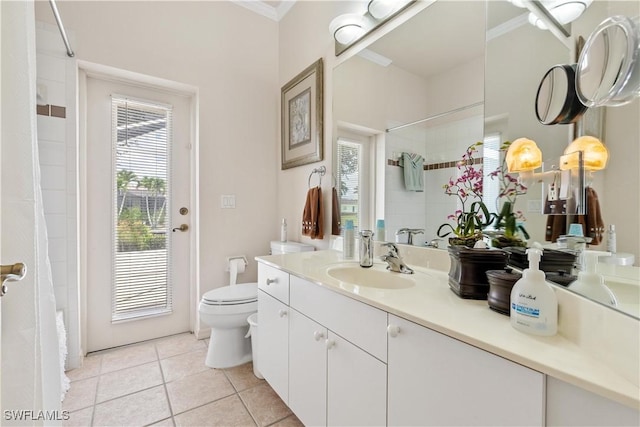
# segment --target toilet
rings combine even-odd
[[[200,320],[211,328],[211,333],[205,365],[212,368],[227,368],[243,364],[252,360],[251,341],[247,336],[248,328],[247,318],[257,312],[257,301],[258,287],[257,283],[246,283],[220,287],[207,292],[203,296],[199,305]],[[315,250],[313,246],[295,242],[288,242],[272,241],[271,246],[271,254],[280,254]]]

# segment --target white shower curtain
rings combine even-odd
[[[46,418],[62,418],[60,398],[60,370],[56,327],[55,304],[47,246],[47,239],[40,184],[40,175],[36,134],[36,68],[34,3],[30,1],[1,1],[1,72],[1,93],[2,97],[1,118],[2,137],[1,142],[1,218],[2,264],[21,262],[27,265],[27,274],[23,281],[9,284],[9,292],[2,299],[2,329],[1,362],[2,376],[1,405],[2,425],[54,425],[60,423]],[[25,419],[17,420],[6,412],[24,410]]]

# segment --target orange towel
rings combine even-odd
[[[302,234],[311,237],[311,239],[323,239],[324,235],[323,234],[323,211],[322,192],[320,187],[316,187],[309,189],[306,200],[303,212],[302,229]]]
[[[332,235],[340,235],[340,229],[341,223],[339,199],[337,190],[334,186],[332,189]]]

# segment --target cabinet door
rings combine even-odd
[[[258,311],[259,315],[258,338],[258,354],[260,370],[264,377],[284,402],[288,404],[288,338],[289,307],[259,289],[258,296]]]
[[[328,352],[327,413],[328,426],[378,426],[386,424],[386,391],[387,369],[384,363],[347,341],[330,331],[327,343]]]
[[[388,367],[388,397],[389,425],[458,425],[506,425],[510,426],[521,425],[534,426],[544,424],[544,376],[540,373],[395,316],[389,316]]]
[[[577,426],[640,426],[640,410],[625,406],[555,378],[547,376],[546,385],[546,426],[560,427]]]
[[[289,406],[304,425],[313,426],[326,425],[327,365],[327,352],[326,347],[327,329],[297,311],[292,309],[290,314],[289,379]]]

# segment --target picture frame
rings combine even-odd
[[[281,128],[282,170],[316,162],[323,160],[323,113],[324,109],[323,100],[323,61],[321,57],[282,87],[281,92]]]

